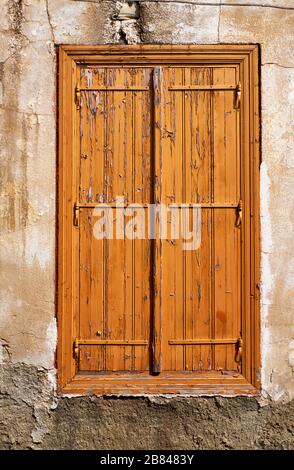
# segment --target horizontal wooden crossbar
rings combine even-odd
[[[148,341],[146,340],[114,340],[108,339],[110,340],[88,339],[82,339],[76,338],[73,345],[74,349],[74,355],[77,360],[79,357],[79,347],[82,346],[144,346],[148,345]]]
[[[105,208],[121,209],[128,208],[135,208],[133,209],[142,208],[146,208],[150,205],[146,204],[137,203],[137,205],[132,204],[126,205],[116,205],[111,203],[107,204],[108,203],[102,203],[94,202],[92,203],[76,203],[74,207],[81,208],[95,208],[97,207],[102,209]],[[239,205],[239,203],[195,203],[191,204],[179,203],[171,203],[166,205],[170,208],[185,208],[199,206],[199,208],[237,208]]]
[[[174,85],[176,86],[171,86],[167,88],[171,91],[191,91],[195,90],[196,91],[204,91],[217,90],[215,91],[222,90],[234,90],[238,89],[239,85]]]
[[[94,345],[92,346],[99,345],[97,346],[104,345],[116,345],[127,346],[131,345],[132,346],[136,346],[147,345],[149,341],[145,340],[114,340],[108,339],[110,340],[104,339],[106,340],[92,339],[76,339],[75,342],[75,346],[77,347],[83,345],[89,346]]]
[[[142,91],[149,91],[150,87],[146,86],[123,87],[123,86],[96,86],[92,87],[77,87],[77,92],[82,91],[121,91],[125,92]]]
[[[132,208],[136,209],[141,208],[147,208],[149,204],[144,204],[138,203],[138,205],[131,204],[125,205],[116,205],[112,203],[101,203],[95,202],[93,203],[77,203],[76,202],[75,207],[80,208],[99,208],[103,209],[106,208],[121,209]]]
[[[239,344],[240,340],[239,338],[236,338],[232,339],[175,339],[169,340],[169,344],[174,345],[210,345],[208,344],[216,345],[235,344]]]
[[[239,85],[178,85],[174,86],[167,87],[171,91],[178,91],[185,90],[189,91],[189,90],[193,91],[194,90],[198,91],[223,90],[236,90]],[[121,91],[125,92],[131,91],[129,92],[136,91],[147,91],[151,88],[147,86],[132,86],[128,87],[118,86],[94,86],[92,87],[77,87],[76,90],[79,91]]]
[[[132,209],[137,210],[142,208],[146,210],[149,206],[149,204],[139,204],[120,205],[94,202],[90,203],[81,203],[75,202],[73,209],[74,213],[74,217],[73,222],[75,226],[79,226],[79,209],[92,209],[96,208],[105,209]],[[242,204],[240,200],[239,203],[209,203],[179,204],[174,203],[168,204],[168,209],[181,209],[192,208],[207,209],[222,209],[220,208],[229,209],[239,209],[237,225],[239,227],[241,223],[242,215]]]

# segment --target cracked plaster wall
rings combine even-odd
[[[114,20],[122,2],[91,0],[0,0],[0,48],[1,226],[0,383],[0,448],[103,447],[150,447],[239,448],[251,446],[258,448],[294,447],[293,428],[294,373],[294,276],[293,241],[294,197],[293,193],[294,167],[293,125],[294,121],[294,0],[216,0],[140,1],[140,16],[138,20],[120,21]],[[242,399],[149,400],[62,399],[55,396],[55,382],[54,356],[56,345],[55,300],[56,114],[56,44],[96,44],[119,43],[259,43],[261,47],[262,164],[261,171],[262,263],[261,289],[262,293],[262,373],[263,400],[258,404],[256,400]],[[181,437],[168,442],[162,431],[172,425],[172,415]],[[230,433],[230,416],[238,417],[242,431],[240,439]],[[91,414],[97,418],[94,432],[87,423]],[[140,422],[144,423],[145,435],[136,441]],[[115,431],[116,418],[120,423],[120,436]],[[183,415],[188,418],[186,428],[183,422]],[[68,433],[74,422],[76,431]],[[132,437],[126,438],[126,428]],[[212,432],[211,419],[216,433]],[[150,436],[146,437],[148,426]]]

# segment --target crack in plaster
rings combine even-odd
[[[269,8],[285,10],[294,10],[294,7],[286,7],[270,5],[266,4],[266,5],[262,4],[250,3],[251,4],[241,3],[233,4],[224,2],[218,3],[211,2],[205,3],[201,3],[184,0],[178,0],[174,1],[168,0],[139,0],[139,3],[156,3],[177,4],[201,6],[218,6],[221,4],[222,6],[235,7],[252,7]]]
[[[290,69],[294,69],[294,66],[287,66],[274,62],[264,62],[266,63],[262,63],[261,66],[269,65],[273,65],[281,68]]]
[[[7,57],[5,57],[7,58],[1,61],[3,65],[11,59],[15,57],[14,56],[18,54],[18,51],[14,52]],[[2,33],[2,30],[1,31]]]
[[[49,0],[45,0],[46,7],[46,11],[48,22],[49,27],[51,34],[51,38],[52,42],[55,42],[54,31],[52,23],[51,18],[49,7]]]
[[[220,42],[220,29],[221,17],[222,7],[221,0],[220,1],[219,10],[219,14],[218,23],[217,32],[218,42]]]

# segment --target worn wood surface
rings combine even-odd
[[[82,51],[66,46],[60,56],[62,86],[60,92],[61,107],[60,172],[60,216],[59,250],[63,247],[71,251],[59,255],[59,307],[62,311],[62,321],[59,325],[63,346],[58,346],[62,388],[78,372],[73,390],[80,390],[87,374],[95,374],[94,387],[97,393],[119,389],[113,382],[122,374],[129,383],[126,387],[135,388],[136,377],[148,376],[148,390],[160,389],[158,381],[162,377],[162,390],[183,393],[191,387],[204,389],[209,382],[203,373],[216,373],[213,379],[221,388],[223,373],[231,378],[228,388],[238,393],[235,377],[241,373],[243,392],[252,393],[245,383],[252,381],[258,387],[259,342],[257,285],[258,273],[258,173],[258,96],[256,92],[257,54],[254,47],[216,48],[215,55],[207,48],[187,48],[190,55],[185,55],[183,47],[163,48],[145,48],[146,58],[135,48],[121,49],[124,66],[117,66],[119,47],[112,48],[109,57],[104,57],[103,48],[90,48],[86,63],[78,63],[73,74],[71,66]],[[140,203],[147,214],[147,203],[182,204],[204,203],[201,213],[201,244],[197,250],[188,251],[182,250],[183,238],[160,240],[158,217],[156,224],[156,240],[129,239],[97,240],[92,233],[96,219],[92,208],[96,202],[114,205],[116,196],[124,196],[125,204]],[[236,362],[236,343],[241,335],[245,344],[242,363]],[[244,206],[242,227],[236,227],[237,213],[236,208],[241,198]],[[241,109],[236,109],[235,88],[240,79],[242,83]],[[80,203],[78,227],[72,227],[73,202]],[[78,357],[73,356],[73,343],[76,337],[86,341],[78,347]],[[115,220],[114,231],[121,218],[118,209],[112,208]],[[79,110],[74,103],[76,86],[80,89]],[[136,51],[139,65],[131,63]],[[73,163],[66,164],[71,154]],[[251,125],[248,116],[255,116]],[[157,63],[162,52],[162,64]],[[111,379],[111,387],[104,382]]]
[[[150,241],[146,240],[95,240],[93,233],[94,220],[91,208],[80,208],[80,337],[86,339],[133,340],[146,339],[150,347],[113,346],[80,346],[79,370],[114,371],[151,370],[156,373],[166,370],[192,370],[237,369],[238,365],[235,361],[235,345],[181,345],[169,340],[193,340],[209,338],[223,339],[240,336],[241,305],[240,300],[240,229],[235,226],[236,214],[234,209],[220,206],[224,204],[235,206],[240,198],[240,155],[238,147],[238,111],[234,107],[234,88],[237,80],[235,67],[187,67],[128,68],[81,68],[80,137],[80,158],[79,203],[114,203],[117,196],[123,196],[126,204],[151,202],[150,182],[155,189],[154,200],[157,204],[216,204],[217,208],[207,206],[202,212],[201,244],[198,250],[184,251],[182,238],[161,240],[158,213],[154,249],[153,267],[149,262]],[[216,90],[192,90],[193,86],[217,86]],[[150,332],[150,297],[152,301],[152,328]],[[154,271],[153,284],[149,284],[150,270]],[[154,172],[151,171],[151,158],[154,158]],[[132,87],[133,91],[124,91],[123,87]],[[178,216],[183,220],[185,208]],[[153,361],[149,365],[149,352]],[[186,216],[193,216],[191,209]],[[144,83],[150,86],[144,91]]]
[[[79,203],[115,203],[116,197],[123,197],[125,206],[131,203],[150,204],[151,118],[150,85],[151,69],[143,69],[133,68],[123,69],[117,68],[81,68],[80,86],[86,88],[92,86],[93,90],[82,90],[80,108],[80,166]],[[80,212],[80,337],[86,339],[97,338],[97,340],[147,340],[147,346],[141,344],[129,346],[80,346],[79,370],[116,371],[148,370],[149,366],[150,330],[150,241],[137,239],[95,239],[93,232],[95,220],[92,208],[82,208]],[[122,209],[113,209],[116,221],[120,220]],[[123,223],[127,223],[133,214],[130,209],[129,216],[122,216]],[[130,87],[133,91],[123,91]],[[115,233],[117,224],[113,226]]]

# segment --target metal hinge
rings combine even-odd
[[[242,89],[241,82],[238,82],[237,87],[236,85],[236,90],[235,107],[236,109],[240,109],[241,97]]]
[[[79,87],[76,87],[75,92],[75,99],[76,109],[78,110],[80,109],[80,105],[81,91]]]
[[[237,214],[236,227],[239,228],[240,228],[242,223],[243,209],[243,204],[241,199],[237,207]]]
[[[236,351],[235,360],[237,363],[241,363],[242,361],[242,339],[243,338],[239,337],[236,346]]]
[[[77,227],[79,226],[79,207],[78,203],[75,203],[73,209],[73,225]]]

